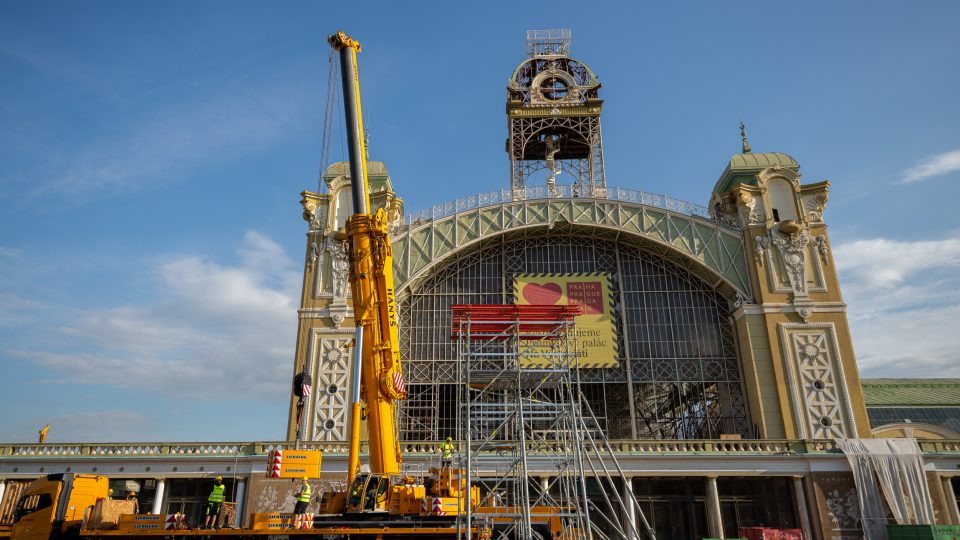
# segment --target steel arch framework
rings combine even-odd
[[[637,242],[670,258],[712,284],[728,297],[752,298],[741,231],[710,220],[647,205],[624,201],[570,197],[506,202],[475,208],[434,220],[415,221],[392,238],[395,282],[398,294],[402,296],[446,258],[498,235],[543,234],[537,230],[544,227],[549,231],[569,230],[603,239]]]
[[[605,272],[611,274],[619,301],[615,322],[620,358],[615,368],[582,370],[585,394],[611,436],[650,438],[712,438],[724,433],[749,434],[749,416],[745,405],[741,373],[728,316],[731,303],[745,290],[746,274],[738,232],[725,230],[704,220],[638,205],[592,201],[557,201],[553,200],[503,204],[471,211],[415,226],[393,242],[399,265],[407,265],[398,283],[402,352],[410,397],[400,408],[401,435],[407,440],[436,438],[451,435],[456,423],[456,358],[450,339],[450,306],[455,303],[512,303],[512,274],[535,272]]]

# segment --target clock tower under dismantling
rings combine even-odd
[[[525,189],[541,170],[545,176],[547,190],[552,197],[564,194],[563,184],[569,184],[572,196],[604,196],[606,190],[600,121],[603,102],[599,97],[600,81],[585,63],[570,57],[571,30],[528,30],[526,42],[526,58],[514,71],[508,83],[506,109],[508,128],[506,147],[510,160],[511,191],[515,200],[525,199]]]

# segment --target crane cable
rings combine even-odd
[[[320,167],[318,177],[318,186],[317,193],[326,193],[326,186],[323,177],[327,167],[331,164],[330,159],[331,148],[333,139],[340,139],[341,155],[343,154],[343,136],[335,137],[335,131],[339,132],[338,126],[342,125],[342,122],[337,122],[340,112],[338,107],[340,90],[338,82],[339,78],[339,63],[335,61],[333,48],[329,48],[328,53],[327,87],[322,130],[320,154]]]

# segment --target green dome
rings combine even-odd
[[[799,165],[794,158],[786,154],[774,152],[767,153],[743,153],[734,155],[715,185],[713,191],[715,193],[726,193],[736,185],[743,183],[752,185],[756,185],[756,174],[766,168],[779,166],[797,172],[799,171]]]
[[[392,182],[386,167],[384,163],[379,161],[367,161],[367,172],[369,188],[372,193],[388,190],[393,191]],[[350,175],[350,167],[349,162],[336,162],[327,167],[323,175],[323,179],[328,183],[337,177]]]

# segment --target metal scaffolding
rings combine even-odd
[[[592,538],[584,466],[583,448],[590,435],[582,432],[576,377],[577,353],[574,317],[580,312],[579,306],[497,305],[453,305],[453,336],[458,350],[460,399],[458,439],[464,441],[459,457],[468,471],[468,487],[479,485],[483,502],[477,509],[465,509],[465,531],[478,523],[494,523],[496,534],[503,538],[532,539],[541,536],[538,525],[549,520],[560,520],[568,539]],[[551,470],[551,476],[536,480],[528,475],[530,469]]]

